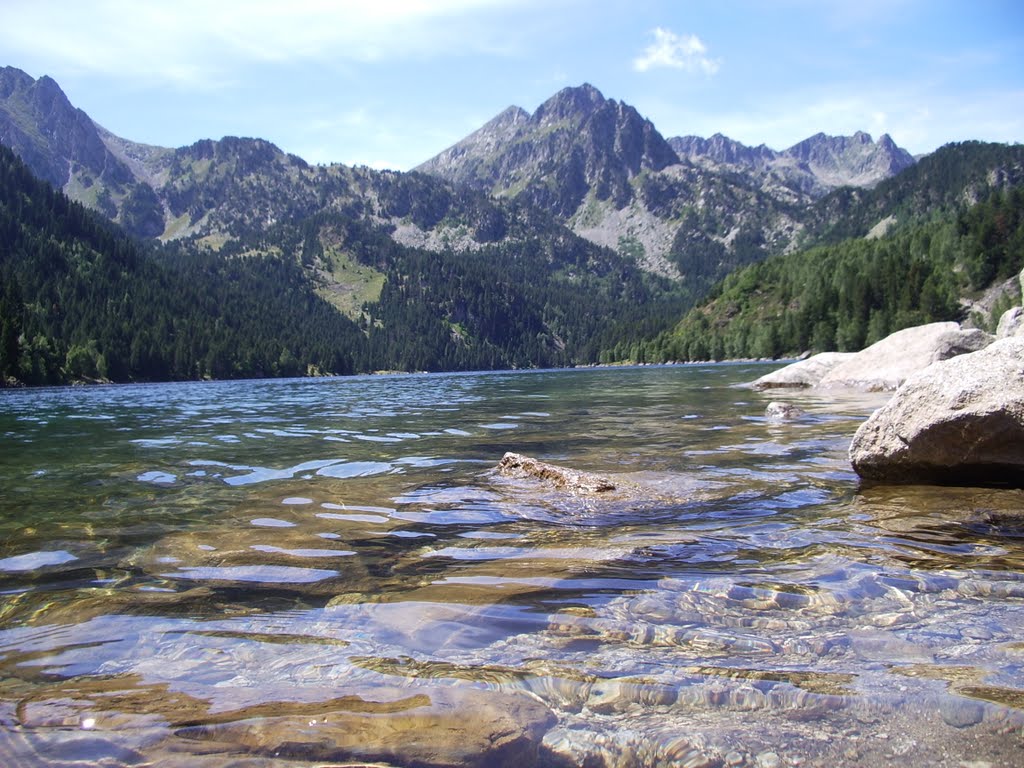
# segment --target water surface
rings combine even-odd
[[[0,762],[4,765],[321,765],[359,759],[304,733],[283,738],[280,731],[336,711],[355,711],[371,727],[410,702],[439,701],[469,721],[489,705],[530,700],[553,712],[538,760],[547,765],[1020,765],[1024,717],[1024,497],[1019,491],[922,487],[860,489],[845,454],[854,430],[885,397],[789,395],[808,415],[782,424],[762,417],[769,397],[738,386],[767,371],[757,364],[153,385],[0,392]],[[506,450],[609,476],[646,491],[628,500],[573,496],[541,484],[499,477],[492,469]],[[398,748],[390,762],[413,761]]]

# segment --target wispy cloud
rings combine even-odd
[[[501,43],[486,32],[489,12],[511,7],[513,0],[373,0],[293,0],[285,5],[276,0],[180,0],[174,3],[140,3],[135,0],[101,0],[91,3],[69,3],[58,0],[6,0],[0,30],[0,48],[13,62],[30,59],[59,65],[63,70],[190,86],[231,79],[233,71],[248,64],[298,61],[371,62],[389,58],[406,58],[501,51]]]
[[[653,30],[654,41],[633,61],[633,69],[638,72],[645,72],[657,68],[668,68],[713,75],[720,69],[720,61],[709,58],[707,46],[695,35],[678,35],[670,30],[659,27]]]

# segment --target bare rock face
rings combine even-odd
[[[821,388],[849,388],[867,391],[882,391],[895,390],[910,376],[936,362],[983,349],[992,342],[993,336],[976,329],[964,330],[955,322],[941,322],[903,329],[868,347],[828,372],[819,382]]]
[[[752,383],[753,388],[761,390],[776,388],[804,388],[816,386],[832,369],[854,357],[856,353],[825,352],[814,355],[804,360],[799,361],[761,377]]]
[[[874,413],[857,431],[850,446],[850,458],[855,470],[864,479],[889,483],[994,484],[1024,486],[1024,338],[1014,337],[997,341],[980,351],[936,363],[905,381],[888,404]]]

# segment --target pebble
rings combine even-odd
[[[756,760],[758,768],[780,768],[781,764],[781,759],[776,753],[769,751],[758,753]]]
[[[949,725],[959,728],[969,727],[980,723],[984,716],[984,708],[980,703],[963,699],[948,697],[941,700],[939,707],[940,713],[944,721]]]
[[[978,626],[969,626],[961,631],[961,635],[966,638],[978,640],[991,640],[993,637],[993,633],[986,628]]]
[[[739,766],[744,762],[744,758],[742,754],[736,751],[731,751],[726,755],[725,760],[726,765],[731,766]]]

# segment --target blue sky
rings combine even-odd
[[[773,0],[605,0],[287,0],[174,0],[0,0],[0,63],[56,79],[73,103],[116,134],[140,142],[172,147],[227,135],[263,137],[311,162],[340,162],[406,170],[443,150],[513,103],[531,111],[560,88],[590,82],[609,97],[629,103],[653,121],[664,136],[725,134],[740,141],[783,149],[813,134],[887,133],[913,153],[928,152],[947,142],[969,139],[1015,142],[1024,140],[1024,8],[1018,0]]]

